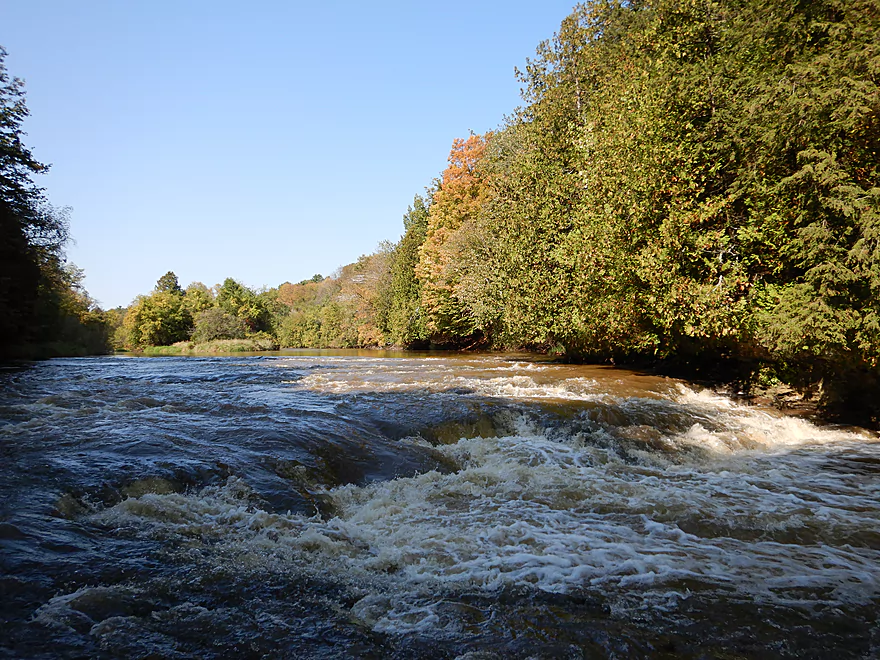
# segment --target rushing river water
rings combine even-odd
[[[297,658],[872,658],[880,656],[880,442],[868,431],[827,427],[728,400],[673,380],[599,367],[561,365],[512,355],[446,356],[344,352],[304,352],[275,356],[59,359],[0,372],[0,600],[2,657]]]

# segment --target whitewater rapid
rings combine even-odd
[[[618,370],[557,364],[507,356],[458,357],[298,354],[290,356],[134,363],[140,374],[110,360],[81,375],[82,389],[49,394],[46,386],[10,402],[14,421],[0,428],[6,438],[28,438],[52,428],[74,428],[65,441],[72,453],[95,451],[107,470],[121,474],[109,491],[105,477],[70,476],[68,486],[51,491],[55,514],[88,535],[93,552],[112,547],[118,562],[138,552],[159,563],[139,576],[102,578],[59,590],[34,608],[28,625],[86,637],[99,648],[131,653],[147,630],[168,649],[185,653],[186,625],[216,626],[225,588],[250,604],[223,615],[254,622],[270,615],[257,585],[271,585],[275,604],[288,597],[348,636],[379,635],[391,656],[454,657],[482,648],[527,657],[555,657],[559,648],[600,648],[612,658],[626,647],[647,658],[664,644],[698,650],[707,626],[722,626],[714,650],[753,656],[755,635],[782,656],[798,657],[812,637],[821,648],[856,657],[875,649],[880,582],[880,444],[875,434],[859,429],[826,426],[733,400],[679,381]],[[290,613],[275,621],[308,657],[310,636],[295,632]],[[844,644],[835,631],[842,621],[858,634]],[[129,604],[143,601],[165,603],[150,615]],[[345,658],[350,640],[337,642],[330,654]],[[801,631],[789,640],[773,636],[788,629]]]
[[[595,591],[613,599],[615,608],[672,608],[697,589],[762,603],[810,608],[870,603],[880,592],[880,524],[877,476],[822,471],[823,463],[867,460],[878,455],[875,440],[869,433],[821,428],[801,419],[739,405],[720,395],[675,384],[658,396],[617,397],[602,389],[598,380],[578,376],[541,382],[560,366],[490,362],[478,375],[464,374],[453,366],[411,361],[388,368],[367,359],[340,370],[321,370],[292,384],[301,389],[338,394],[365,392],[450,392],[523,401],[545,400],[602,403],[550,424],[527,412],[505,412],[493,420],[498,436],[461,438],[452,444],[433,446],[416,435],[400,441],[425,447],[456,468],[448,473],[434,471],[360,486],[345,484],[322,491],[330,517],[270,513],[247,505],[247,485],[238,479],[191,494],[144,495],[95,514],[94,521],[112,527],[146,527],[150,532],[225,544],[237,562],[280,570],[319,571],[369,591],[351,612],[382,633],[456,626],[437,612],[454,592],[511,588],[567,593]],[[298,361],[290,360],[278,367],[295,368]],[[619,424],[602,423],[611,415]]]

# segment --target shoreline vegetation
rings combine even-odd
[[[618,2],[595,0],[577,7],[518,73],[524,102],[496,130],[453,140],[446,169],[406,210],[401,237],[327,276],[255,290],[231,278],[211,287],[196,281],[183,288],[172,271],[128,307],[100,311],[80,287],[81,272],[63,264],[66,216],[50,208],[29,177],[46,169],[23,150],[18,166],[23,177],[17,209],[26,211],[18,244],[29,244],[34,277],[14,314],[1,315],[5,339],[64,341],[88,328],[111,348],[165,355],[222,352],[257,346],[320,348],[394,347],[532,351],[571,361],[615,364],[727,387],[735,395],[816,403],[824,418],[877,428],[880,421],[880,53],[876,41],[880,19],[871,0],[806,0],[793,5],[764,0]],[[3,123],[14,128],[25,113],[21,84],[3,77]],[[44,321],[37,321],[44,280],[63,293]],[[33,328],[60,328],[67,323],[64,337]]]
[[[280,348],[277,342],[271,338],[247,338],[243,339],[222,339],[206,342],[198,343],[187,341],[178,342],[168,346],[146,346],[137,351],[146,356],[163,355],[214,355],[228,353],[263,352],[275,351]]]

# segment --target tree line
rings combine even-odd
[[[878,94],[880,14],[875,0],[643,0],[593,0],[577,7],[519,72],[524,102],[495,131],[454,140],[446,169],[406,211],[402,238],[340,269],[332,276],[255,292],[233,281],[196,293],[158,289],[129,308],[120,338],[130,346],[195,334],[203,327],[223,327],[225,335],[263,333],[281,346],[363,346],[529,348],[571,359],[657,365],[688,375],[731,381],[743,388],[782,381],[805,391],[818,390],[828,411],[844,412],[867,424],[880,420],[880,98]],[[164,336],[149,316],[157,308],[179,309],[176,334]],[[233,283],[245,292],[232,303]]]

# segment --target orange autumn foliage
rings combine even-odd
[[[455,328],[459,334],[468,335],[471,331],[468,311],[457,301],[454,293],[456,278],[454,267],[458,261],[456,234],[468,231],[468,226],[473,223],[490,197],[490,188],[480,166],[492,134],[488,132],[484,135],[471,134],[467,139],[458,138],[454,140],[448,161],[449,165],[443,172],[430,208],[426,238],[420,249],[420,259],[415,273],[423,284],[422,301],[429,331],[438,332],[440,328]]]

